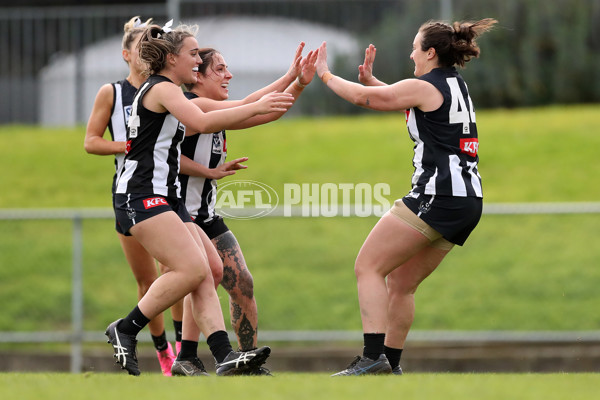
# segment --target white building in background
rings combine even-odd
[[[199,25],[198,41],[201,47],[214,47],[223,54],[234,77],[230,85],[230,98],[239,99],[279,78],[288,70],[298,44],[303,40],[306,44],[304,56],[312,49],[316,49],[323,41],[327,41],[329,62],[332,67],[337,55],[358,54],[359,46],[356,40],[349,34],[338,29],[310,22],[274,17],[213,17],[184,22]],[[76,63],[78,59],[75,55],[56,56],[40,73],[40,125],[55,125],[70,126],[87,121],[98,89],[104,84],[125,78],[128,72],[127,67],[121,56],[121,35],[86,47],[79,58],[84,66],[79,71],[82,86],[76,86],[77,74]],[[77,116],[78,111],[84,115]]]

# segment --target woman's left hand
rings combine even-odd
[[[365,56],[363,64],[358,66],[359,74],[358,78],[361,83],[367,86],[373,78],[373,66],[376,54],[376,49],[374,45],[370,44],[365,51]]]

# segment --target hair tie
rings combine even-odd
[[[166,23],[161,29],[161,33],[165,33],[164,34],[168,33],[172,31],[171,27],[173,23],[173,19],[172,19]],[[160,32],[159,35],[156,37],[158,38],[162,37],[161,36]]]
[[[146,23],[142,23],[140,18],[139,17],[135,17],[137,18],[134,20],[133,28],[143,28],[147,26],[147,24]]]

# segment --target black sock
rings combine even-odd
[[[175,330],[175,334],[176,338],[174,339],[178,342],[181,342],[182,340],[182,321],[179,321],[173,320],[173,325]]]
[[[385,333],[366,333],[362,336],[364,337],[364,341],[363,356],[369,358],[373,360],[377,360],[384,351]]]
[[[392,369],[398,366],[400,363],[401,356],[403,349],[392,348],[385,346],[384,347],[384,352],[392,368]]]
[[[137,306],[129,313],[129,315],[122,320],[117,326],[117,327],[122,333],[135,336],[148,324],[150,320],[145,316],[143,314]]]
[[[207,342],[209,346],[210,350],[217,362],[217,363],[221,363],[230,352],[233,351],[228,335],[226,331],[216,331],[208,337]]]
[[[198,341],[181,340],[181,349],[177,357],[177,360],[191,360],[197,357]]]
[[[154,344],[155,349],[160,352],[161,351],[165,350],[168,348],[168,344],[166,334],[167,333],[163,330],[162,334],[158,336],[151,335],[152,340]]]

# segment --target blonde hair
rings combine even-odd
[[[122,50],[130,50],[132,43],[138,34],[142,33],[146,27],[152,23],[152,17],[142,23],[139,16],[135,16],[130,19],[124,26],[124,35],[122,41]]]
[[[140,60],[146,65],[145,75],[150,75],[155,74],[165,68],[168,54],[178,54],[183,44],[184,39],[195,36],[198,30],[198,25],[179,25],[176,29],[164,31],[162,27],[156,25],[151,25],[145,28],[138,44]]]

